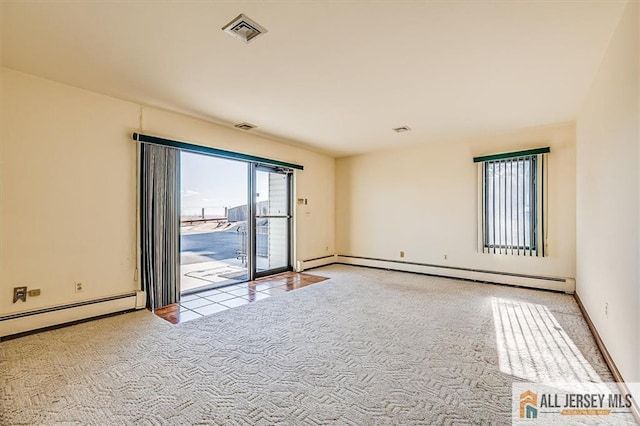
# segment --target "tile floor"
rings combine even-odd
[[[274,296],[323,281],[329,278],[302,273],[288,272],[283,274],[267,277],[254,281],[234,285],[183,296],[180,302],[163,308],[158,309],[154,312],[159,316],[174,324],[187,321],[205,316]]]

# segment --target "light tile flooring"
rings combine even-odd
[[[187,321],[205,316],[274,296],[326,280],[328,278],[302,273],[288,272],[283,274],[267,277],[254,281],[234,285],[183,296],[180,302],[160,309],[156,309],[155,314],[174,324]]]

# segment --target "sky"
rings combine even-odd
[[[195,215],[200,215],[201,209],[205,207],[205,215],[224,216],[224,207],[233,207],[247,204],[248,163],[182,151],[180,168],[181,176],[181,212],[182,216]],[[258,179],[257,186],[257,191],[260,195],[258,201],[266,198],[268,182],[263,179]]]

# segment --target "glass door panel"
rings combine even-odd
[[[180,231],[181,277],[180,284],[181,292],[185,294],[247,281],[249,277],[248,262],[248,237],[249,233],[247,205],[247,195],[249,190],[248,167],[246,163],[183,151],[181,155],[180,179],[181,191],[181,227]]]
[[[255,266],[256,276],[266,275],[290,269],[290,247],[291,219],[290,210],[291,174],[274,168],[256,167],[255,172],[255,233],[256,261]]]

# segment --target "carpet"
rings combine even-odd
[[[613,381],[573,298],[563,294],[339,265],[314,269],[313,273],[331,279],[279,296],[174,326],[145,311],[120,315],[0,343],[0,425],[43,425],[60,424],[95,425],[334,424],[357,425],[382,424],[511,424],[511,383],[533,378],[566,381],[585,379]],[[539,344],[533,349],[512,348],[513,322],[521,312],[552,324],[546,332],[556,343]],[[550,360],[561,345],[569,345],[573,357]],[[615,424],[634,423],[630,418],[617,417]]]

